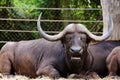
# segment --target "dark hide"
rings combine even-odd
[[[89,61],[91,61],[91,56],[86,56],[89,55],[86,51],[89,41],[89,40],[87,35],[76,31],[77,32],[70,33],[65,35],[61,40],[62,41],[55,41],[53,42],[47,41],[43,39],[33,40],[27,41],[13,42],[9,42],[4,45],[1,50],[0,55],[0,72],[5,75],[14,74],[20,74],[32,77],[38,77],[36,76],[46,75],[50,77],[55,78],[60,76],[65,77],[68,75],[66,74],[75,73],[79,74],[81,71],[82,70],[90,66],[91,62],[90,63]],[[87,65],[85,68],[86,61],[88,58],[89,60]],[[72,57],[77,57],[81,59],[72,59]]]
[[[89,53],[92,54],[93,58],[93,63],[91,69],[91,70],[96,72],[100,75],[99,76],[103,77],[108,75],[108,73],[106,65],[106,59],[109,54],[112,50],[114,48],[118,46],[120,46],[120,41],[105,41],[103,42],[98,42],[100,43],[90,45],[88,48]]]
[[[114,76],[114,77],[118,75],[119,77],[120,75],[120,46],[116,47],[110,52],[110,53],[106,60],[107,66],[109,72],[109,76]]]
[[[63,52],[65,51],[63,47],[63,46],[60,41],[54,42],[47,41],[43,39],[40,39],[36,40],[25,41],[15,42],[9,42],[4,45],[1,50],[0,55],[0,72],[5,75],[14,74],[20,74],[25,75],[31,77],[35,77],[43,75],[46,75],[50,77],[55,78],[61,76],[65,77],[67,74],[69,68],[67,68],[66,54]]]
[[[90,71],[94,71],[98,73],[102,77],[107,75],[106,58],[113,48],[120,45],[120,42],[118,41],[107,41],[101,42],[94,44],[89,45],[90,38],[85,34],[81,33],[69,33],[71,34],[66,34],[66,36],[60,41],[55,41],[53,42],[47,41],[43,39],[33,40],[27,41],[13,42],[9,42],[4,45],[1,50],[0,55],[0,72],[5,75],[14,74],[20,74],[25,75],[31,77],[35,77],[43,75],[46,75],[50,77],[55,78],[61,76],[65,77],[69,74],[72,73],[79,74],[84,73]],[[72,60],[72,57],[76,57],[74,58]],[[76,58],[81,58],[79,59],[74,59]],[[73,49],[74,47],[74,50],[70,50]]]
[[[99,42],[94,44],[90,44],[87,49],[86,55],[87,53],[87,55],[84,60],[81,58],[83,60],[81,60],[83,63],[84,64],[80,66],[80,71],[78,68],[79,72],[78,71],[79,75],[75,74],[77,75],[71,75],[68,77],[77,78],[81,78],[79,77],[85,78],[89,78],[87,77],[92,78],[104,77],[108,75],[108,70],[106,66],[106,59],[109,54],[112,50],[114,48],[118,46],[120,46],[120,41],[102,41],[104,42]],[[75,64],[71,66],[74,67],[74,65],[82,64],[81,63],[80,61],[78,64],[76,64],[78,60],[75,60],[77,61],[73,63]],[[77,68],[72,69],[74,70],[76,69],[77,71]]]

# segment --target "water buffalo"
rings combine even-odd
[[[65,27],[65,29],[58,34],[54,35],[49,35],[45,33],[42,29],[40,25],[40,19],[41,15],[40,15],[37,22],[38,29],[39,33],[46,39],[40,39],[25,41],[13,42],[9,42],[5,44],[2,48],[0,52],[0,71],[3,75],[16,74],[20,74],[25,75],[31,77],[35,77],[43,75],[46,75],[50,77],[55,78],[61,76],[65,77],[69,73],[77,73],[79,74],[83,69],[86,70],[90,67],[93,62],[94,64],[93,60],[94,54],[92,55],[89,53],[87,49],[90,41],[92,40],[97,41],[103,41],[107,39],[110,35],[112,32],[113,26],[111,17],[110,20],[110,30],[101,36],[97,36],[91,33],[84,25],[80,24],[69,24],[69,25]],[[96,46],[93,45],[94,49],[93,47],[90,51],[91,53],[91,50],[95,49]],[[99,59],[99,61],[103,61],[105,60]],[[102,65],[104,66],[104,61]],[[105,56],[104,53],[103,54],[103,56]],[[102,51],[104,52],[106,50]],[[97,57],[96,55],[95,59]]]
[[[113,22],[111,17],[109,16],[110,23],[110,27],[109,31],[102,35],[103,36],[98,36],[94,35],[89,31],[86,29],[84,25],[80,24],[69,24],[74,26],[67,26],[63,31],[56,35],[52,36],[45,33],[42,29],[40,25],[39,18],[38,21],[38,30],[40,34],[41,35],[46,39],[50,41],[52,41],[61,40],[62,44],[63,44],[66,51],[65,52],[67,55],[67,59],[69,63],[70,67],[70,72],[75,73],[79,73],[83,72],[83,73],[89,70],[97,72],[100,76],[105,76],[106,74],[106,70],[107,70],[106,66],[106,62],[105,61],[107,56],[112,49],[117,46],[120,45],[120,43],[116,41],[106,41],[103,40],[105,40],[109,37],[112,32],[113,26]],[[105,42],[101,42],[94,44],[89,44],[91,40],[94,41],[102,41]]]
[[[109,76],[115,76],[120,75],[120,57],[119,59],[120,55],[120,46],[119,46],[117,47],[116,47],[111,51],[106,60],[107,66],[109,72]]]

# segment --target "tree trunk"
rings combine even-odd
[[[110,14],[112,17],[113,21],[113,25],[114,29],[113,27],[113,32],[111,36],[110,36],[108,40],[120,40],[120,0],[101,0],[102,9],[103,13],[103,23],[104,25],[103,30],[103,34],[107,31],[108,31],[109,22],[108,15]]]

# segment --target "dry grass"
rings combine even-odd
[[[30,78],[25,76],[19,75],[6,77],[4,75],[4,78],[1,74],[0,76],[0,80],[54,80],[49,78],[50,77],[45,77],[39,78],[41,77],[34,78]],[[95,79],[91,79],[89,80],[120,80],[120,78],[118,77],[114,77],[115,78],[113,79],[113,77],[105,77],[107,78],[105,78],[101,79],[103,78]],[[84,79],[68,79],[64,78],[60,78],[55,80],[86,80]]]
[[[31,78],[24,76],[20,75],[10,76],[5,76],[3,77],[0,73],[0,80],[54,80],[48,77],[43,76],[42,78],[39,77],[35,78]],[[69,80],[64,78],[58,78],[60,79],[56,79],[59,80]],[[70,80],[72,80],[71,78]]]

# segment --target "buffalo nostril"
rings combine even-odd
[[[71,48],[71,50],[70,48],[71,52],[74,52],[74,49]]]

